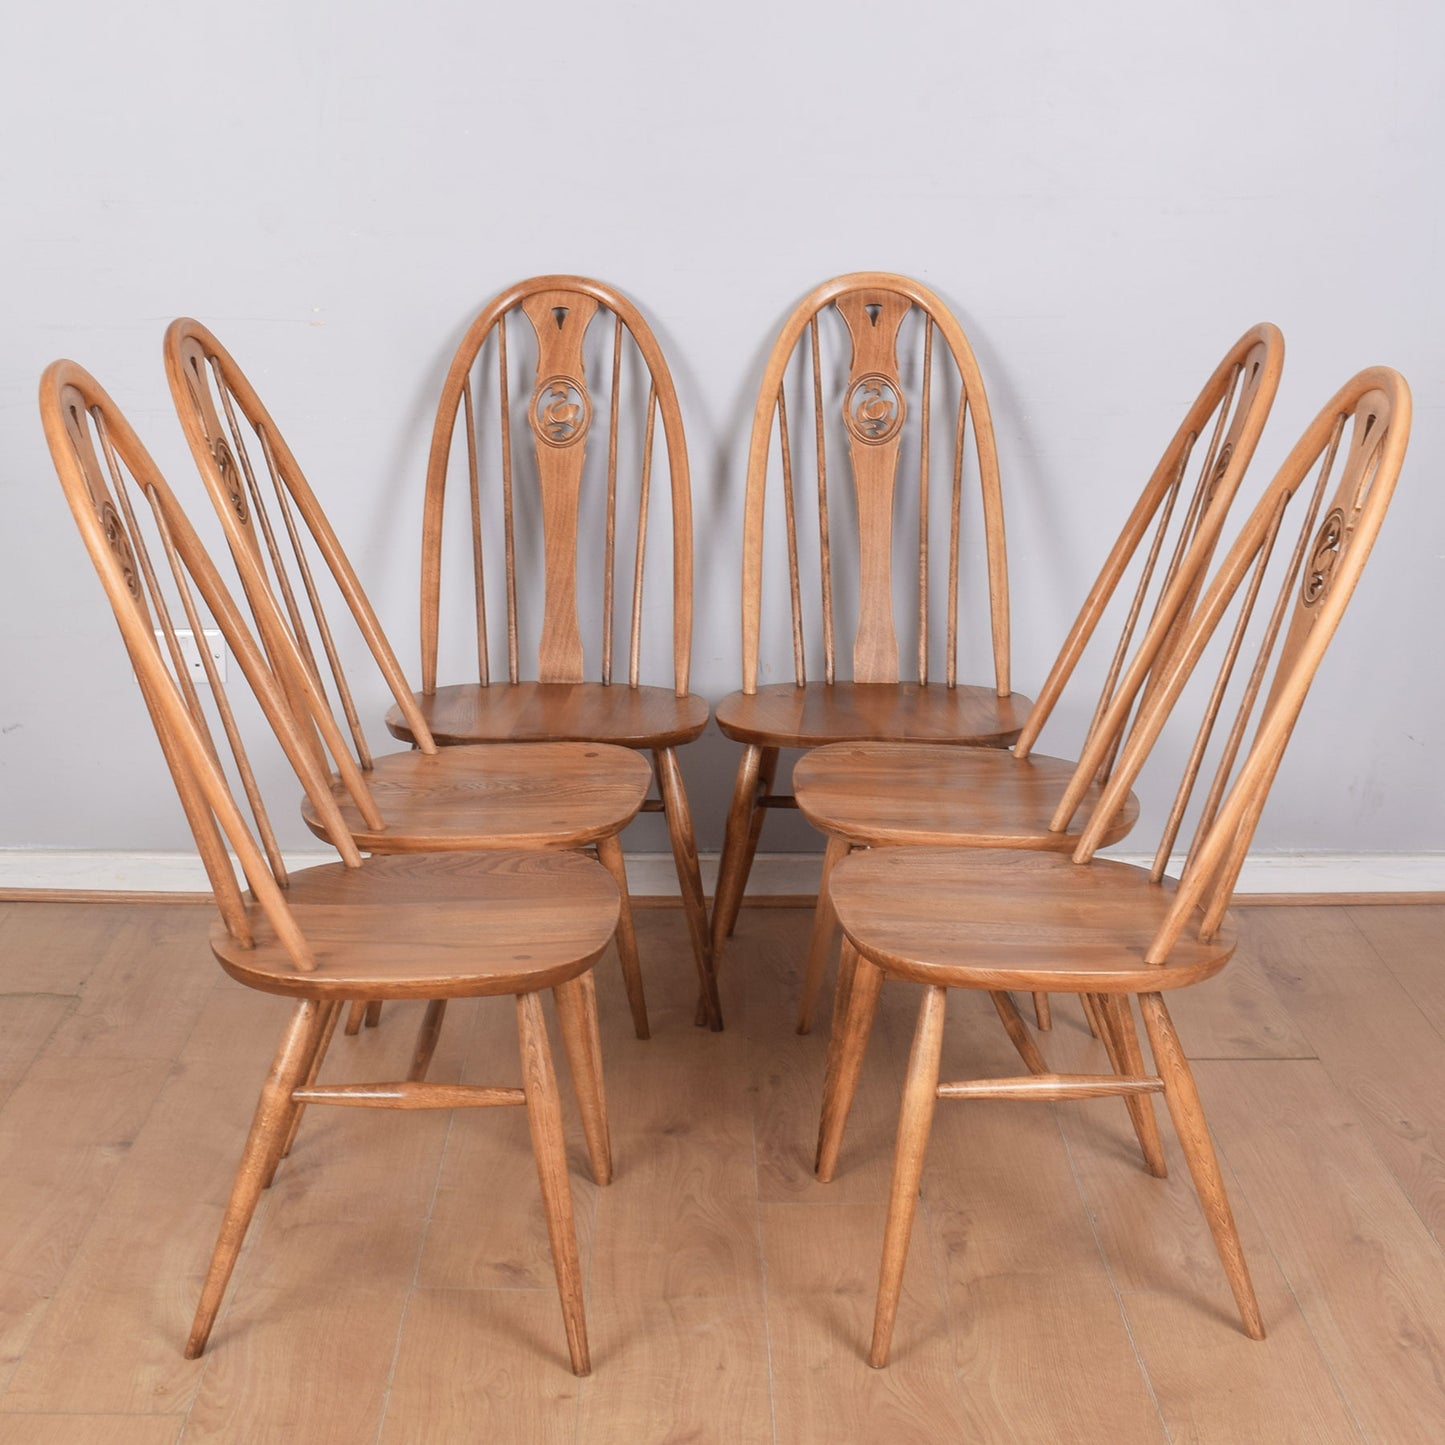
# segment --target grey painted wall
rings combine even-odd
[[[164,323],[185,311],[214,326],[274,406],[413,669],[419,508],[429,417],[449,354],[475,308],[510,279],[552,269],[595,274],[630,292],[653,322],[677,374],[691,445],[699,528],[695,688],[716,700],[737,685],[739,522],[744,434],[766,346],[795,299],[826,275],[870,266],[916,274],[953,304],[980,355],[999,433],[1013,572],[1016,685],[1032,692],[1146,471],[1223,347],[1255,319],[1277,321],[1290,346],[1279,402],[1256,463],[1256,487],[1329,392],[1358,366],[1381,361],[1403,369],[1416,390],[1416,440],[1377,558],[1319,684],[1258,840],[1263,849],[1445,850],[1445,670],[1441,670],[1445,309],[1440,282],[1443,11],[1431,2],[1166,5],[665,4],[151,4],[141,9],[78,0],[66,7],[12,7],[0,69],[0,498],[0,661],[0,847],[184,848],[188,839],[100,594],[55,487],[35,413],[35,379],[53,356],[72,355],[108,385],[179,486],[201,504],[159,366]],[[717,847],[735,750],[714,732],[684,755],[703,845]],[[779,821],[769,846],[814,847],[806,826]],[[630,846],[665,847],[647,819]]]

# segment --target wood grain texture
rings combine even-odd
[[[1078,827],[1052,831],[1049,824],[1075,767],[1071,762],[1034,753],[1023,759],[1001,749],[941,747],[924,743],[863,743],[836,744],[815,749],[794,764],[793,787],[799,809],[820,832],[863,846],[1020,848],[1070,852],[1078,842]],[[1126,835],[1137,820],[1138,804],[1132,796],[1113,821],[1107,840],[1111,843]],[[1101,791],[1096,788],[1082,802],[1086,813]]]
[[[735,692],[719,702],[714,713],[720,730],[735,741],[763,746],[809,748],[831,743],[863,740],[926,741],[1004,747],[1017,735],[1030,706],[1029,700],[1016,692],[1002,698],[990,689],[961,685],[953,689],[904,683],[893,685],[840,682],[831,685],[813,682],[801,687],[785,684],[762,686],[752,693]]]
[[[603,969],[597,986],[618,1179],[604,1191],[592,1184],[578,1115],[564,1083],[562,1102],[596,1370],[584,1383],[569,1375],[534,1165],[520,1109],[419,1116],[313,1109],[260,1214],[209,1357],[188,1364],[175,1349],[228,1187],[260,1065],[287,1005],[234,984],[206,962],[208,911],[190,906],[17,904],[29,970],[48,957],[77,990],[88,982],[73,938],[98,968],[104,935],[125,911],[155,920],[129,942],[163,978],[199,970],[213,980],[193,1031],[157,1078],[158,1093],[138,1124],[103,1119],[137,1062],[38,1054],[0,1114],[6,1153],[0,1196],[44,1217],[48,1233],[29,1236],[52,1272],[25,1342],[8,1335],[0,1365],[0,1421],[14,1440],[159,1444],[172,1416],[187,1419],[187,1439],[429,1440],[494,1426],[497,1437],[600,1445],[663,1437],[777,1443],[818,1438],[1060,1440],[1088,1431],[1118,1442],[1431,1441],[1441,1432],[1445,1397],[1433,1366],[1445,1262],[1365,1124],[1368,1095],[1337,1088],[1325,1058],[1270,1058],[1284,1004],[1321,1029],[1335,1007],[1347,1029],[1365,1013],[1348,988],[1378,964],[1373,942],[1351,927],[1306,926],[1296,955],[1282,947],[1299,908],[1253,907],[1242,921],[1240,956],[1219,980],[1169,999],[1204,1098],[1270,1335],[1262,1345],[1244,1339],[1172,1130],[1163,1131],[1171,1178],[1151,1179],[1117,1100],[1033,1106],[974,1100],[937,1109],[890,1369],[863,1364],[902,1068],[919,992],[905,983],[884,988],[836,1183],[820,1186],[810,1172],[825,1041],[793,1034],[791,1013],[810,909],[744,909],[733,944],[748,961],[750,987],[722,1036],[695,1033],[691,974],[668,972],[650,999],[657,1037],[638,1043],[618,971]],[[513,1006],[487,999],[452,1003],[430,1075],[440,1081],[515,1081]],[[988,1000],[955,992],[942,1047],[944,1077],[1019,1071]],[[423,1003],[388,1004],[381,1025],[335,1047],[321,1078],[403,1077]],[[86,1129],[115,1160],[88,1224],[67,1213],[70,1175],[52,1165]],[[1367,911],[1389,927],[1392,971],[1428,978],[1437,953],[1429,912],[1383,905]],[[1060,1071],[1108,1071],[1073,999],[1059,997],[1045,1055]],[[638,912],[642,947],[661,956],[688,948],[686,921],[676,907]],[[1389,1062],[1390,1033],[1361,1028],[1361,1061]],[[1204,1005],[1200,1048],[1185,1025],[1185,1001]],[[1229,990],[1232,975],[1259,966],[1250,991]],[[1286,964],[1275,977],[1254,962],[1273,954]],[[124,972],[108,964],[108,990],[124,991]],[[1445,1077],[1420,1075],[1428,1104]],[[79,1246],[61,1249],[62,1215]],[[1297,1024],[1289,1047],[1312,1048]]]
[[[1055,853],[1011,850],[881,849],[853,854],[834,868],[831,895],[844,934],[865,955],[884,965],[889,976],[954,986],[1020,991],[1123,992],[1182,987],[1209,977],[1224,966],[1234,950],[1234,931],[1228,926],[1211,942],[1182,939],[1166,965],[1145,964],[1144,954],[1173,904],[1172,889],[1153,884],[1144,870],[1099,860],[1084,868]]]

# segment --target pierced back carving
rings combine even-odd
[[[916,582],[918,683],[931,681],[930,602],[932,555],[941,549],[946,580],[945,684],[957,685],[959,596],[965,474],[980,492],[989,599],[989,630],[995,686],[1000,697],[1010,694],[1007,566],[1002,506],[992,421],[976,359],[961,328],[938,296],[915,281],[888,273],[872,272],[841,276],[816,288],[792,311],[771,351],[753,416],[745,508],[742,623],[743,691],[755,694],[760,672],[766,503],[771,477],[782,492],[795,682],[801,687],[809,678],[798,512],[815,504],[823,677],[830,684],[837,676],[839,571],[838,522],[850,508],[856,518],[857,566],[844,580],[857,588],[851,671],[856,682],[897,683],[902,669],[894,603],[895,521],[905,489],[917,511]],[[950,501],[945,539],[930,538],[930,487],[942,484]],[[811,451],[813,482],[804,484],[799,475]]]
[[[1015,756],[1028,756],[1131,567],[1138,572],[1086,736],[1085,748],[1108,717],[1112,728],[1096,768],[1080,776],[1080,784],[1106,781],[1131,719],[1131,710],[1109,714],[1136,639],[1152,639],[1159,650],[1153,656],[1154,676],[1176,640],[1197,597],[1217,541],[1270,413],[1283,366],[1284,340],[1278,329],[1267,323],[1251,328],[1225,354],[1190,408],[1153,471],[1066,638],[1015,745]],[[1147,706],[1153,684],[1145,683],[1135,709]],[[1165,612],[1166,600],[1173,616],[1157,629],[1152,626]]]
[[[172,398],[195,461],[224,530],[262,640],[319,762],[329,750],[351,795],[370,826],[381,826],[380,814],[365,779],[373,761],[318,580],[325,569],[424,753],[437,750],[393,649],[347,555],[279,428],[232,356],[209,330],[193,319],[180,318],[167,329],[164,351]]]
[[[493,681],[488,615],[496,616],[497,578],[488,583],[486,555],[498,551],[492,529],[500,520],[508,681],[523,678],[518,572],[525,569],[523,513],[534,500],[541,531],[541,617],[535,676],[541,682],[573,683],[585,680],[584,640],[579,617],[579,554],[601,568],[600,681],[613,683],[618,592],[628,596],[626,682],[639,686],[644,612],[643,589],[655,469],[666,464],[672,528],[673,684],[678,697],[688,694],[692,621],[692,527],[689,471],[681,415],[669,369],[651,329],[627,297],[593,279],[555,274],[522,281],[493,298],[472,322],[452,360],[438,406],[429,459],[424,507],[421,593],[422,691],[436,692],[446,492],[453,477],[465,487],[470,520],[471,576],[478,681]],[[590,487],[600,488],[603,514],[595,538],[579,528]],[[632,577],[617,578],[630,548]]]
[[[220,628],[288,761],[348,867],[362,862],[327,787],[327,772],[293,713],[286,692],[164,479],[124,417],[94,378],[73,362],[59,361],[48,367],[41,381],[40,406],[48,445],[68,504],[117,619],[127,651],[228,931],[244,947],[254,944],[253,928],[226,846],[233,850],[251,892],[298,971],[314,971],[316,960],[284,900],[287,873],[250,756],[224,684],[206,646],[198,648],[214,712],[227,750],[224,755],[195,681],[182,655],[178,630],[189,629],[198,641],[210,621]],[[244,810],[227,776],[227,755],[245,801]]]
[[[1173,903],[1146,956],[1161,964],[1186,926],[1207,940],[1218,930],[1280,761],[1322,656],[1340,621],[1389,505],[1408,442],[1412,405],[1404,378],[1389,368],[1371,368],[1357,374],[1328,402],[1289,454],[1159,666],[1154,688],[1125,742],[1113,773],[1083,832],[1074,856],[1079,863],[1091,859],[1139,774],[1180,694],[1218,630],[1223,652],[1150,872],[1157,883],[1163,879],[1197,786],[1209,774]],[[1110,728],[1120,721],[1149,674],[1148,657],[1136,658],[1089,747],[1055,821],[1072,818],[1090,774],[1103,760]],[[1150,630],[1161,645],[1170,619],[1157,616]],[[1289,508],[1298,496],[1297,523],[1287,527]],[[1217,757],[1210,772],[1204,765],[1212,743]],[[1239,701],[1225,708],[1232,684]],[[1220,737],[1216,725],[1229,716]]]

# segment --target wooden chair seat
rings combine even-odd
[[[419,853],[452,848],[465,851],[577,847],[613,837],[637,815],[650,787],[651,769],[646,760],[624,747],[571,743],[483,745],[448,749],[436,753],[408,752],[376,758],[366,780],[384,821],[382,828],[369,828],[344,780],[333,777],[330,791],[358,847],[365,852]],[[308,799],[301,810],[306,823],[318,836],[326,837],[325,825]]]
[[[799,809],[815,827],[854,846],[939,846],[1072,852],[1083,823],[1052,832],[1049,826],[1076,766],[1071,762],[1034,753],[1022,758],[1007,750],[944,747],[926,743],[852,743],[827,746],[810,752],[794,767],[793,786]],[[1138,799],[1131,793],[1125,806],[1111,819],[1106,844],[1122,838],[1138,819]],[[1091,814],[1102,789],[1090,787],[1081,811]]]
[[[694,694],[679,697],[670,688],[594,683],[500,682],[489,685],[463,684],[438,687],[433,694],[417,693],[415,699],[437,743],[448,745],[498,741],[555,741],[604,742],[635,749],[671,748],[695,740],[706,727],[709,712],[706,700]],[[413,738],[399,707],[392,707],[385,724],[394,736],[410,742]]]
[[[606,870],[584,855],[563,852],[391,855],[368,858],[360,869],[332,863],[292,874],[285,898],[315,955],[317,969],[301,974],[257,903],[248,899],[247,911],[255,936],[254,947],[241,946],[218,919],[211,932],[212,951],[227,973],[249,987],[285,996],[323,999],[437,999],[522,993],[555,986],[584,973],[609,945],[618,922],[620,891]]]
[[[784,684],[761,687],[754,693],[735,692],[718,704],[714,715],[725,736],[751,746],[810,748],[832,743],[866,740],[925,741],[1002,748],[1014,741],[1031,707],[1031,700],[1015,692],[1001,697],[990,687],[926,685],[899,683],[808,682],[802,686]]]
[[[1207,942],[1181,936],[1165,965],[1145,964],[1144,956],[1175,900],[1170,879],[1156,885],[1146,869],[1098,859],[1086,868],[1055,854],[1013,850],[907,849],[855,854],[835,866],[830,893],[847,940],[887,975],[941,987],[1085,993],[1159,992],[1197,983],[1219,971],[1234,953],[1236,933],[1231,919]]]

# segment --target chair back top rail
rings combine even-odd
[[[1150,872],[1162,880],[1213,741],[1218,756],[1198,814],[1173,902],[1145,957],[1160,964],[1191,920],[1206,941],[1218,930],[1282,756],[1318,666],[1348,604],[1393,494],[1409,438],[1412,399],[1403,377],[1387,367],[1360,371],[1331,398],[1300,438],[1255,507],[1159,666],[1152,692],[1127,735],[1107,784],[1081,833],[1074,860],[1086,863],[1101,846],[1187,682],[1231,608],[1235,614]],[[1171,626],[1166,600],[1088,746],[1052,823],[1065,827],[1150,672],[1150,661]],[[1221,740],[1214,736],[1233,682],[1239,697]],[[1304,500],[1297,527],[1286,527],[1287,510],[1298,495]],[[1170,588],[1177,593],[1188,589],[1187,564]],[[1200,537],[1195,548],[1213,547],[1212,539]]]
[[[930,681],[929,630],[930,564],[930,489],[939,470],[950,501],[945,563],[947,604],[944,679],[948,687],[957,685],[960,561],[965,464],[970,436],[982,506],[994,682],[1000,697],[1010,693],[1008,584],[1004,525],[994,432],[981,374],[964,331],[939,297],[916,281],[881,271],[835,277],[807,294],[788,317],[769,355],[754,412],[747,471],[742,586],[742,691],[756,693],[760,668],[765,506],[774,441],[777,437],[785,520],[795,682],[802,687],[808,679],[795,486],[799,434],[810,434],[815,478],[824,681],[836,679],[835,553],[829,486],[837,506],[838,466],[836,439],[830,478],[828,432],[841,421],[857,525],[857,624],[853,639],[852,674],[857,683],[897,683],[902,669],[893,600],[894,520],[900,484],[916,487],[918,502],[917,573],[917,681]],[[831,369],[820,338],[819,316],[831,307],[841,317],[847,336],[847,365]],[[957,389],[943,468],[934,457],[935,399],[950,387]],[[906,319],[922,314],[921,358],[900,358],[900,336]],[[788,424],[789,378],[803,397],[811,425]],[[837,418],[825,402],[836,369],[845,372]],[[900,462],[911,430],[909,477],[901,478]]]
[[[668,364],[650,327],[634,305],[611,286],[583,277],[551,274],[519,282],[491,300],[469,326],[452,360],[441,392],[430,447],[423,518],[421,605],[422,686],[427,695],[436,691],[441,607],[442,545],[446,493],[461,420],[470,516],[472,585],[478,680],[491,683],[485,557],[488,476],[500,481],[508,681],[521,680],[518,586],[520,486],[513,433],[518,428],[513,404],[525,400],[525,430],[530,436],[542,528],[542,616],[535,676],[542,682],[574,683],[584,681],[584,651],[579,605],[579,532],[589,449],[596,439],[597,415],[606,405],[605,521],[602,526],[601,682],[613,682],[620,515],[632,492],[636,511],[628,634],[627,684],[640,685],[644,577],[654,459],[660,432],[668,467],[672,530],[673,681],[677,696],[688,695],[692,632],[693,557],[690,477],[681,413]],[[618,436],[637,423],[638,407],[624,378],[639,362],[646,378],[636,493],[622,474]],[[604,385],[589,382],[585,360],[589,334],[601,316],[612,321],[603,351],[611,357]],[[525,397],[513,395],[514,353],[520,344],[531,359],[531,385]],[[490,406],[484,406],[489,360],[496,368],[495,434],[489,442]],[[483,459],[493,449],[498,461],[494,474]]]
[[[1243,334],[1225,354],[1187,412],[1145,486],[1071,628],[1015,744],[1016,757],[1029,755],[1130,567],[1138,562],[1138,575],[1086,735],[1085,747],[1108,715],[1136,637],[1153,639],[1159,650],[1153,659],[1154,677],[1188,618],[1224,525],[1272,408],[1283,366],[1284,340],[1277,327],[1264,322]],[[1095,769],[1083,781],[1106,781],[1131,718],[1127,711],[1110,719],[1114,729]],[[1150,631],[1168,598],[1177,609],[1169,627]],[[1140,691],[1138,707],[1148,705],[1151,683]],[[1185,585],[1171,591],[1186,564],[1189,570]]]
[[[355,570],[279,427],[238,364],[214,334],[194,319],[180,317],[168,328],[163,349],[174,406],[200,475],[223,528],[261,639],[320,763],[323,742],[369,827],[381,826],[381,818],[364,775],[372,768],[372,757],[311,557],[314,547],[422,752],[433,753],[436,746],[397,658]],[[325,662],[342,717],[333,709],[321,660]]]
[[[221,630],[286,757],[347,867],[362,863],[328,786],[327,775],[292,711],[285,690],[164,478],[119,409],[89,373],[71,361],[56,361],[41,379],[40,404],[46,438],[66,499],[110,603],[230,936],[246,947],[255,942],[247,905],[226,849],[234,851],[248,888],[298,971],[314,971],[316,959],[285,901],[286,870],[224,682],[205,647],[198,649],[209,688],[254,823],[249,825],[233,791],[202,700],[181,653],[177,630],[184,625],[199,638],[209,615]]]

